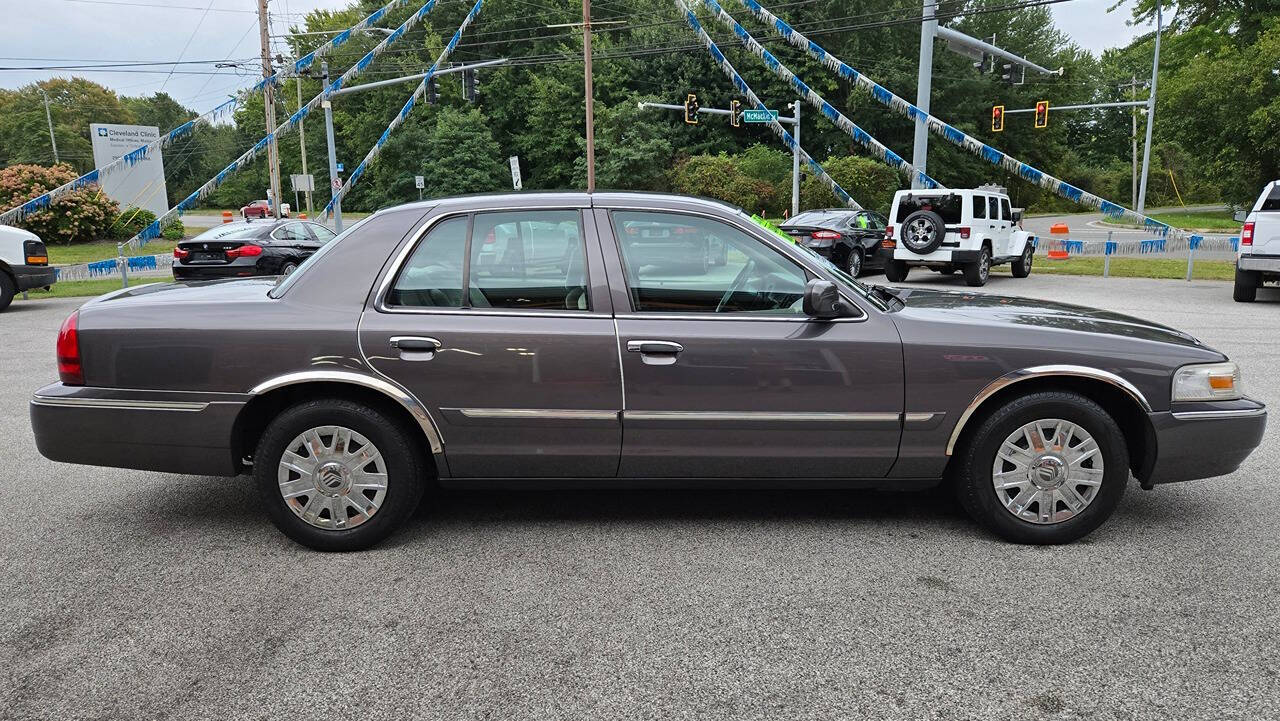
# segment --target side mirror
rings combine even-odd
[[[1242,223],[1246,221],[1248,215],[1248,211],[1244,210],[1237,210],[1233,215],[1234,221]]]
[[[1023,209],[1014,209],[1012,212],[1012,220],[1015,224],[1017,223],[1021,223],[1023,219]]]
[[[815,278],[807,282],[803,298],[803,312],[807,315],[817,319],[826,320],[838,318],[848,314],[848,308],[841,299],[837,288],[832,282]]]

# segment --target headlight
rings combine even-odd
[[[1172,400],[1176,402],[1181,401],[1201,401],[1232,400],[1241,398],[1243,394],[1240,370],[1234,362],[1219,363],[1190,365],[1178,369],[1174,374],[1172,388]]]

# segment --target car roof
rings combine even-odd
[[[495,209],[505,207],[516,209],[543,207],[624,207],[670,209],[697,209],[742,212],[742,208],[714,199],[667,193],[632,191],[599,191],[592,193],[581,191],[534,191],[530,192],[503,192],[460,195],[413,202],[381,209],[379,213],[403,210],[418,210],[424,212],[434,208],[450,211],[459,211],[475,208]]]

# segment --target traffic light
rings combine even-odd
[[[1047,128],[1049,111],[1049,101],[1037,101],[1035,108],[1035,128]]]
[[[684,104],[684,119],[685,123],[693,125],[699,124],[698,116],[699,106],[696,94],[689,93]]]
[[[1005,82],[1011,85],[1015,84],[1014,79],[1014,73],[1012,64],[1006,63],[1002,65],[1002,72],[1001,79]]]
[[[471,69],[463,70],[462,76],[464,97],[468,102],[475,102],[477,97],[477,83],[475,71]]]
[[[997,105],[992,107],[992,115],[991,126],[992,132],[1002,132],[1004,129],[1004,112],[1005,106],[1001,105]]]
[[[429,104],[435,106],[438,102],[438,91],[435,77],[433,77],[428,81],[427,92],[427,100]]]
[[[735,128],[740,127],[742,114],[741,105],[741,101],[737,99],[732,99],[730,105],[730,125]]]

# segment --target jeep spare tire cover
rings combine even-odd
[[[903,222],[901,228],[901,243],[909,250],[915,253],[923,255],[931,253],[940,247],[946,234],[945,224],[941,216],[933,211],[925,210],[920,210],[910,214]]]

